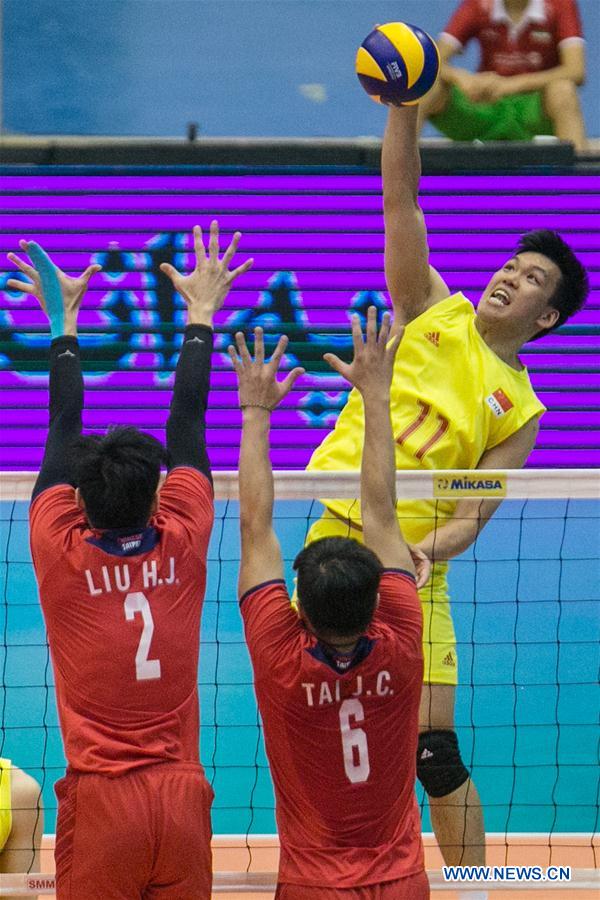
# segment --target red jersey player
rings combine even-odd
[[[438,40],[442,66],[436,87],[419,104],[420,122],[428,118],[442,133],[455,140],[529,140],[537,135],[553,134],[563,140],[572,142],[579,152],[586,148],[585,130],[577,89],[585,81],[585,52],[577,0],[462,0]],[[475,74],[447,63],[472,40],[476,40],[481,49],[479,71]]]
[[[368,312],[367,337],[363,345],[357,316],[353,320],[354,361],[348,366],[330,353],[324,358],[362,392],[365,409],[365,436],[361,475],[361,492],[365,546],[346,538],[326,538],[308,545],[297,557],[298,614],[293,610],[283,577],[283,562],[272,523],[273,481],[269,457],[269,416],[303,370],[295,369],[279,384],[275,375],[287,341],[282,337],[269,364],[265,364],[262,331],[256,328],[254,362],[240,333],[236,334],[237,354],[229,350],[238,375],[243,431],[239,469],[242,552],[239,582],[240,601],[276,796],[276,812],[281,849],[277,897],[281,900],[374,900],[422,900],[430,895],[423,857],[419,811],[414,794],[419,705],[423,672],[422,615],[416,588],[414,560],[401,535],[395,512],[395,466],[388,397],[398,336],[388,344],[390,315],[386,314],[378,337],[373,307]]]
[[[81,436],[83,389],[77,334],[77,314],[90,277],[100,267],[92,265],[76,280],[63,274],[36,243],[20,242],[34,266],[11,254],[10,258],[32,282],[9,281],[9,286],[37,296],[50,321],[50,425],[42,466],[33,491],[30,513],[31,548],[54,668],[59,716],[69,769],[56,788],[59,803],[55,857],[58,900],[209,899],[211,890],[210,811],[212,792],[199,761],[199,723],[197,681],[200,619],[205,588],[207,548],[213,520],[213,493],[205,440],[205,413],[209,386],[213,315],[221,306],[233,279],[250,267],[252,260],[230,272],[228,268],[240,236],[238,232],[220,261],[217,222],[212,223],[207,258],[198,226],[194,231],[196,268],[186,277],[165,263],[162,267],[186,302],[188,315],[167,426],[167,478],[157,491],[164,450],[160,442],[134,428],[114,428],[105,435]]]

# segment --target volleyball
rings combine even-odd
[[[439,53],[434,40],[421,28],[402,22],[394,22],[378,26],[368,35],[359,48],[356,57],[356,72],[364,89],[375,102],[395,105],[414,105],[434,86],[439,70]]]

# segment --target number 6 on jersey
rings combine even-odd
[[[364,709],[359,700],[352,698],[344,701],[341,705],[339,713],[345,773],[351,783],[362,783],[368,779],[370,772],[367,738],[365,731],[360,728],[352,728],[349,720],[353,719],[357,722],[364,722]]]

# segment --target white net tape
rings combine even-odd
[[[397,494],[400,499],[446,499],[496,497],[510,499],[596,499],[600,497],[600,469],[549,469],[527,470],[518,469],[505,471],[469,470],[441,471],[403,471],[397,473]],[[357,497],[360,492],[360,475],[355,472],[313,472],[280,470],[274,473],[276,500],[309,500],[324,497],[339,499]],[[0,472],[0,500],[28,500],[36,477],[33,472]],[[238,500],[238,477],[235,471],[213,472],[215,498],[219,500]]]

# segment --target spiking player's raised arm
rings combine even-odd
[[[449,289],[439,274],[429,263],[429,251],[425,221],[419,202],[419,185],[421,170],[417,133],[417,108],[390,106],[382,150],[382,170],[385,231],[385,274],[387,286],[394,309],[394,327],[406,324],[431,306],[449,295]]]

